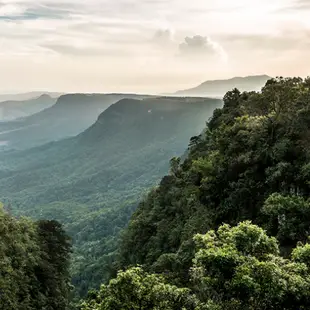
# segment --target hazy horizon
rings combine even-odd
[[[201,0],[147,0],[143,1],[133,0],[92,0],[86,1],[74,0],[0,0],[0,93],[10,93],[35,91],[80,92],[166,93],[196,86],[206,80],[222,79],[241,76],[266,74],[272,76],[280,75],[289,76],[308,76],[310,64],[305,63],[310,49],[310,2],[306,0],[237,0],[233,2],[226,0],[213,1]]]
[[[178,92],[191,90],[191,88],[186,89],[178,89],[171,92],[155,92],[131,91],[126,92],[118,91],[114,92],[104,91],[95,91],[93,92],[89,91],[81,92],[77,90],[69,92],[58,92],[55,90],[34,89],[26,91],[20,91],[16,90],[0,92],[1,96],[27,95],[33,94],[34,95],[28,98],[36,98],[37,96],[48,95],[53,97],[53,95],[57,97],[62,95],[79,94],[102,95],[107,94],[111,94],[115,93],[133,95],[135,94],[140,95],[163,96],[179,96]],[[192,86],[195,88],[202,85],[206,82],[223,81],[223,82],[231,80],[238,78],[248,78],[258,76],[256,77],[263,76],[269,76],[267,75],[260,75],[256,75],[248,76],[233,76],[221,79],[221,78],[213,80],[211,79],[205,81],[201,81],[201,83]],[[218,96],[220,99],[225,94],[221,93],[222,94],[209,93],[209,95],[212,95],[212,99]],[[198,95],[197,93],[196,97],[204,97],[207,95],[204,90],[204,94]],[[253,85],[256,83],[254,81]],[[257,84],[255,87],[257,88]],[[269,77],[272,78],[272,76]]]

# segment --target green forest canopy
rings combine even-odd
[[[98,293],[89,294],[89,298],[81,304],[80,309],[85,310],[112,310],[116,309],[129,310],[146,310],[150,309],[163,310],[232,310],[251,309],[255,310],[274,309],[310,309],[310,244],[300,245],[294,249],[291,256],[285,259],[279,255],[279,247],[276,238],[267,236],[266,232],[261,228],[248,222],[243,222],[233,228],[226,224],[219,227],[217,231],[210,230],[206,235],[195,235],[196,250],[192,265],[189,270],[190,279],[186,286],[181,288],[169,283],[162,275],[146,273],[141,267],[133,267],[125,271],[120,271],[115,279],[111,280],[108,285],[103,285]]]
[[[78,308],[83,310],[142,309],[172,310],[177,309],[200,310],[221,310],[310,309],[310,248],[309,239],[310,205],[309,197],[310,185],[310,79],[290,78],[270,79],[261,92],[249,92],[241,93],[235,89],[224,95],[224,108],[215,110],[213,117],[201,135],[191,140],[190,149],[184,161],[177,158],[172,158],[170,173],[143,199],[122,236],[117,262],[112,267],[119,272],[107,283],[102,285],[100,291],[90,291],[86,299],[80,302]]]
[[[192,237],[197,233],[204,233],[224,223],[235,225],[244,220],[250,220],[266,229],[269,234],[277,236],[283,250],[295,246],[298,241],[306,241],[308,236],[309,216],[310,142],[310,79],[290,78],[269,79],[261,93],[253,92],[241,93],[236,89],[227,93],[224,98],[224,107],[215,111],[203,134],[193,142],[188,157],[182,164],[173,159],[171,173],[162,179],[160,185],[152,190],[136,211],[123,238],[121,249],[120,267],[138,264],[144,264],[155,270],[165,268],[166,257],[175,257],[175,263],[190,263],[193,256],[186,257],[192,245]]]
[[[269,80],[261,92],[239,92],[236,88],[224,96],[224,107],[215,111],[203,134],[192,141],[187,159],[183,162],[176,158],[171,161],[171,173],[163,178],[159,186],[153,189],[140,204],[123,236],[117,269],[128,268],[141,264],[146,272],[160,274],[172,285],[193,290],[200,301],[215,309],[228,309],[228,304],[234,304],[234,309],[305,309],[309,307],[309,297],[307,291],[309,287],[309,275],[307,267],[308,244],[302,245],[308,241],[310,215],[309,211],[310,107],[310,79],[292,78],[279,78]],[[256,251],[255,230],[260,230],[260,236],[271,244],[248,256],[248,251]],[[245,231],[235,245],[230,245],[234,238],[228,236],[235,227],[243,227]],[[229,240],[223,241],[212,231],[218,229],[218,234],[224,230]],[[251,238],[245,249],[239,249],[244,239]],[[197,271],[195,277],[200,281],[197,287],[193,281],[193,270]],[[198,251],[194,240],[206,240],[199,244]],[[198,233],[207,235],[193,238]],[[103,297],[101,302],[105,303],[108,297]],[[286,303],[290,297],[293,304]],[[251,220],[253,224],[244,221]]]

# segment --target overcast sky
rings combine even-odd
[[[159,92],[172,91],[193,86],[209,79],[214,79],[257,74],[307,76],[310,71],[310,0],[127,0],[0,0],[0,92],[11,91],[46,90],[77,92],[107,92],[111,91],[134,92]]]

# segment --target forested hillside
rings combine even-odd
[[[112,104],[124,98],[142,99],[148,96],[125,94],[70,94],[59,97],[56,103],[50,107],[47,107],[42,111],[24,118],[18,119],[14,121],[0,123],[0,143],[4,144],[6,149],[25,149],[44,144],[52,141],[56,141],[64,138],[77,135],[86,129],[94,123],[99,115]],[[0,107],[1,110],[1,102]]]
[[[267,310],[305,310],[310,308],[310,245],[309,241],[310,211],[310,165],[310,79],[270,79],[260,92],[241,92],[235,89],[225,94],[223,107],[215,110],[206,127],[199,129],[198,119],[207,117],[211,109],[222,106],[220,101],[204,99],[156,98],[141,100],[122,100],[102,113],[95,124],[77,137],[21,152],[5,152],[1,154],[1,195],[4,205],[0,210],[0,309],[16,310],[29,309],[68,310],[74,307],[70,300],[69,259],[71,248],[70,241],[55,218],[64,222],[75,243],[71,272],[79,293],[83,295],[88,288],[104,283],[98,291],[92,290],[75,307],[80,310],[148,309],[165,310]],[[187,153],[180,152],[182,141],[189,132],[183,133],[185,128],[199,130],[202,134],[187,138],[190,144]],[[167,168],[166,156],[170,156],[170,172],[146,195],[142,195]],[[34,222],[23,218],[11,217],[11,213],[50,218]],[[141,201],[120,239],[119,233],[125,226],[140,197]]]
[[[162,179],[160,186],[154,189],[140,205],[130,225],[125,239],[124,254],[129,263],[155,263],[163,253],[174,253],[197,232],[204,233],[222,223],[236,224],[241,221],[250,219],[275,233],[279,228],[275,223],[277,216],[275,208],[271,208],[270,203],[275,204],[282,199],[289,205],[296,203],[307,204],[302,199],[307,199],[309,192],[308,175],[310,114],[309,95],[310,80],[303,81],[298,79],[270,80],[263,89],[261,94],[256,92],[242,93],[235,89],[224,96],[224,108],[216,110],[203,136],[196,140],[187,159],[180,165],[176,159],[172,164],[172,173]],[[307,230],[302,230],[282,237],[284,245],[288,246],[307,239]],[[306,217],[299,215],[304,222]],[[278,209],[280,213],[288,211]]]
[[[42,220],[37,222],[33,222],[27,219],[16,219],[6,212],[1,204],[0,209],[0,310],[32,310],[36,309],[67,310],[70,303],[70,297],[72,289],[70,282],[69,265],[69,261],[71,249],[71,243],[60,224],[54,221],[50,221]]]
[[[192,139],[190,151],[184,163],[176,158],[171,161],[171,173],[163,178],[159,186],[154,188],[140,204],[123,236],[119,259],[119,268],[130,267],[138,264],[143,266],[122,272],[97,294],[93,292],[81,308],[85,310],[96,309],[241,309],[310,309],[310,247],[308,243],[310,219],[309,184],[310,134],[310,79],[270,79],[260,93],[252,92],[241,93],[236,89],[227,93],[224,98],[224,107],[215,111],[203,134],[198,138]]]
[[[183,154],[191,136],[199,134],[204,127],[207,119],[211,116],[214,109],[222,106],[222,100],[211,99],[165,98],[164,97],[141,100],[123,99],[105,110],[91,127],[76,137],[48,144],[20,152],[13,151],[0,153],[0,198],[6,205],[10,205],[13,213],[38,218],[56,219],[63,223],[74,242],[74,251],[72,268],[73,282],[80,294],[85,294],[90,287],[98,287],[101,282],[108,278],[117,244],[119,232],[126,226],[139,201],[150,187],[154,186],[169,169],[169,159]]]

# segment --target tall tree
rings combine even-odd
[[[43,295],[47,296],[49,302],[46,310],[52,310],[56,309],[60,310],[64,310],[68,309],[70,292],[71,288],[70,281],[69,267],[71,250],[71,243],[69,238],[60,224],[56,221],[50,221],[42,220],[37,223],[39,243],[41,251],[40,263],[36,270],[36,275],[40,283],[40,290]]]
[[[60,224],[56,222],[42,221],[38,223],[33,222],[25,218],[17,219],[13,217],[0,207],[0,310],[32,310],[36,309],[53,310],[67,310],[69,305],[69,299],[70,279],[68,271],[70,252],[70,243]]]

